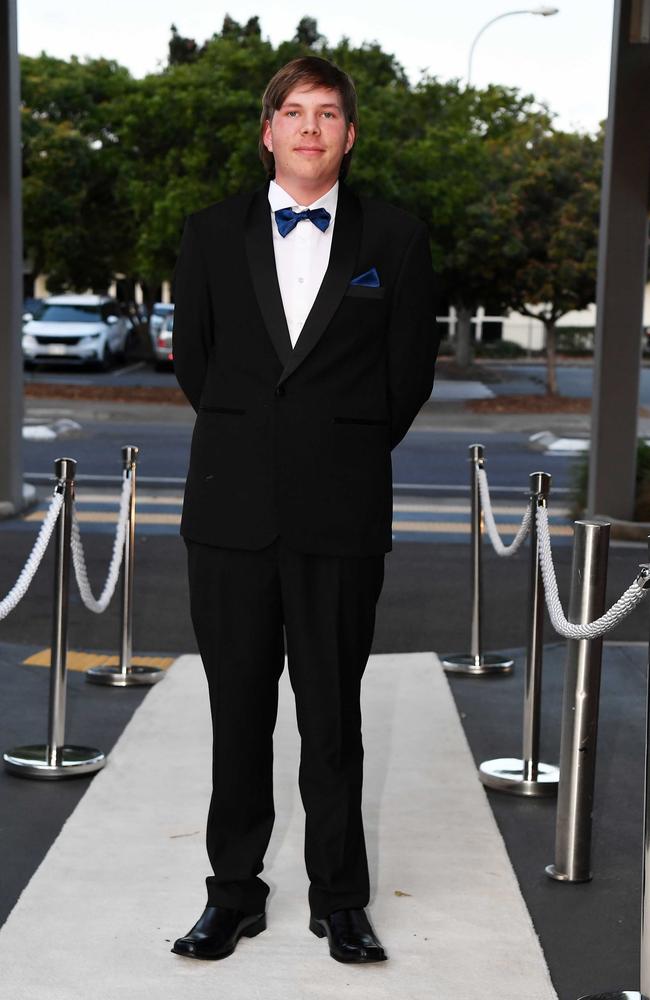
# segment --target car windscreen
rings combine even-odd
[[[100,306],[95,304],[46,304],[34,312],[34,319],[40,321],[74,323],[97,323],[102,321],[102,315]]]

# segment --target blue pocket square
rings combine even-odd
[[[352,279],[350,283],[352,285],[358,285],[368,287],[380,287],[379,277],[376,269],[373,266],[373,268]]]

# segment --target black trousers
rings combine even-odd
[[[192,622],[208,682],[213,732],[213,784],[206,833],[207,851],[214,874],[207,877],[208,904],[228,906],[252,913],[264,911],[269,886],[259,876],[275,818],[273,794],[273,733],[277,717],[278,687],[286,653],[301,739],[299,787],[306,816],[304,854],[309,884],[308,899],[311,913],[320,918],[339,908],[367,906],[369,898],[369,877],[361,809],[364,754],[361,729],[360,686],[372,644],[376,606],[384,581],[384,556],[335,556],[294,552],[278,537],[269,547],[253,551],[211,546],[186,539]]]

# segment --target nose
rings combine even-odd
[[[309,115],[305,117],[301,129],[301,133],[315,133],[319,131],[318,121],[315,115]]]

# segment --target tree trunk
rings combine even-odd
[[[556,330],[555,321],[544,321],[546,340],[547,373],[546,390],[548,394],[557,394],[556,362]]]
[[[456,362],[459,368],[465,368],[469,367],[473,359],[471,332],[471,321],[472,311],[466,307],[462,306],[457,306],[456,342],[455,347],[455,354]]]

